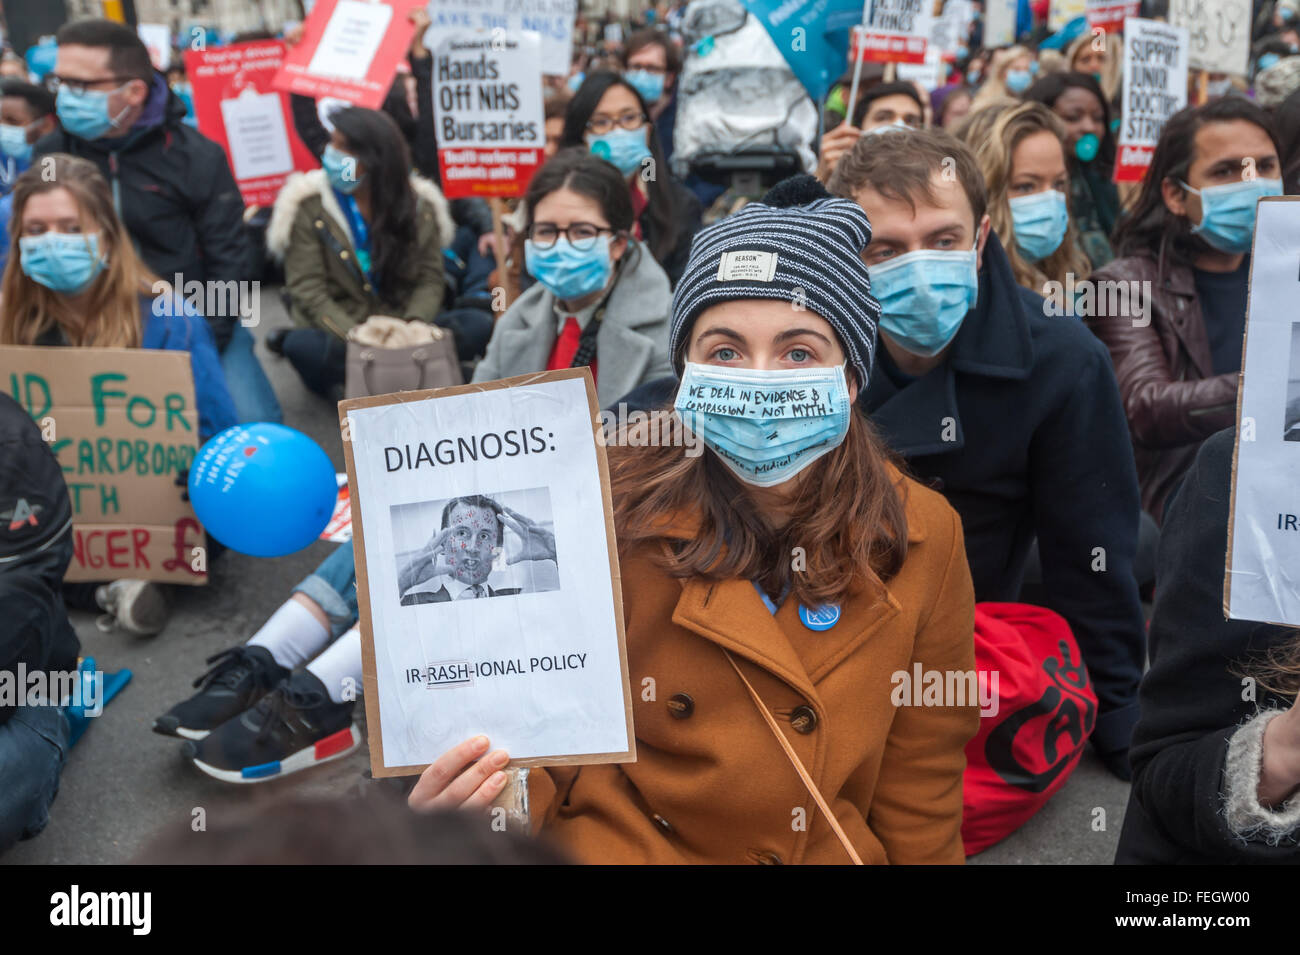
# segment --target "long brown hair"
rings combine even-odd
[[[628,447],[632,425],[621,429],[609,452],[616,532],[621,547],[662,541],[670,545],[654,558],[673,576],[755,580],[771,595],[789,589],[799,602],[809,607],[843,603],[852,591],[866,587],[880,588],[901,569],[908,548],[905,504],[891,478],[885,446],[865,417],[854,407],[845,441],[806,469],[790,507],[788,524],[776,530],[762,518],[745,486],[711,451],[689,458],[680,446]],[[699,519],[686,540],[675,539],[665,531],[672,518],[682,516]]]
[[[70,346],[139,347],[142,335],[139,295],[153,293],[157,280],[139,259],[115,209],[109,186],[92,162],[65,154],[54,154],[39,160],[15,180],[9,258],[0,286],[0,344],[31,345],[50,329],[59,329]],[[73,311],[64,295],[53,291],[26,276],[20,265],[20,239],[25,206],[32,197],[62,188],[72,195],[83,217],[93,219],[100,251],[108,263],[88,289],[89,297],[87,307]]]

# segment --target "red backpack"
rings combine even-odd
[[[995,689],[996,712],[983,713],[978,734],[967,744],[962,835],[967,856],[983,851],[1020,827],[1061,788],[1078,763],[1096,721],[1097,699],[1077,644],[1064,618],[1042,607],[1015,603],[978,603],[975,609],[974,643],[980,685]]]

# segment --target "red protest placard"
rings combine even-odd
[[[868,31],[861,26],[855,26],[851,33],[851,59],[869,62],[890,62],[916,64],[923,64],[925,60],[928,38],[889,32]]]
[[[1138,17],[1141,0],[1088,0],[1086,13],[1089,30],[1101,30],[1107,33],[1117,33],[1122,32],[1125,17]]]
[[[409,18],[409,11],[426,5],[424,0],[318,0],[303,25],[303,39],[293,47],[274,80],[274,89],[318,98],[335,97],[365,108],[379,109],[394,79],[398,64],[407,54],[415,29]]]
[[[265,40],[206,50],[188,50],[185,55],[186,71],[192,86],[193,105],[200,132],[223,147],[246,205],[271,205],[289,172],[312,170],[318,165],[312,153],[302,144],[295,132],[287,96],[274,90],[271,84],[284,59],[285,45],[279,40]]]

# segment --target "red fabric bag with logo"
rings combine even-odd
[[[1061,788],[1078,763],[1096,722],[1097,700],[1079,649],[1068,624],[1061,616],[1045,608],[1019,603],[978,603],[975,609],[974,643],[980,688],[988,687],[995,705],[983,712],[978,734],[967,744],[962,835],[968,857],[995,844],[1020,827]]]

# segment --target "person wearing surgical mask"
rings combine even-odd
[[[1009,99],[1018,99],[1033,81],[1037,66],[1032,50],[1023,46],[1013,46],[998,50],[993,53],[983,84],[976,93],[971,111],[977,111],[987,106]]]
[[[821,138],[818,148],[819,156],[817,178],[824,182],[828,180],[840,158],[851,149],[862,134],[895,127],[924,128],[926,110],[919,92],[910,82],[874,82],[860,89],[850,120],[829,131]]]
[[[633,85],[647,105],[651,121],[655,127],[665,159],[671,162],[674,142],[673,134],[677,109],[677,81],[681,67],[681,55],[677,47],[664,32],[648,29],[633,34],[627,41],[623,78]]]
[[[670,292],[667,275],[632,231],[636,221],[627,185],[619,170],[581,147],[562,150],[534,173],[525,199],[524,266],[535,281],[497,321],[485,355],[474,371],[475,382],[572,367],[590,367],[601,407],[609,407],[634,388],[670,372],[666,349]]]
[[[675,285],[689,256],[691,240],[700,227],[703,211],[697,198],[671,174],[645,100],[632,83],[612,71],[589,72],[567,107],[560,148],[582,147],[613,165],[623,175],[634,212],[631,234],[641,241]]]
[[[830,193],[855,200],[866,211],[874,233],[864,256],[874,294],[881,302],[880,337],[871,376],[858,404],[916,478],[943,493],[961,517],[977,601],[1019,601],[1030,573],[1037,569],[1043,595],[1034,599],[1065,617],[1079,643],[1100,704],[1091,743],[1113,774],[1126,777],[1128,744],[1137,718],[1137,689],[1142,671],[1144,626],[1138,587],[1139,497],[1123,409],[1107,352],[1080,322],[1054,316],[1043,297],[1016,282],[1007,252],[993,228],[984,172],[971,149],[944,131],[904,131],[863,139],[840,162],[828,186]],[[1108,573],[1098,574],[1077,557],[1105,547]],[[1037,568],[1029,562],[1037,539]]]
[[[1086,257],[1077,249],[1070,225],[1068,198],[1069,180],[1065,157],[1066,131],[1061,121],[1039,102],[994,105],[972,114],[957,130],[957,136],[974,152],[988,187],[988,207],[992,225],[1005,249],[1017,282],[1025,288],[1048,297],[1061,306],[1070,275],[1075,283],[1085,280],[1091,268]]]
[[[1098,297],[1099,312],[1086,320],[1109,348],[1124,392],[1145,506],[1157,520],[1205,438],[1235,423],[1250,273],[1250,254],[1259,200],[1282,194],[1280,152],[1267,114],[1244,98],[1229,97],[1175,113],[1165,124],[1137,196],[1113,237],[1118,258],[1094,274],[1094,280],[1149,290],[1146,310],[1137,319],[1126,309]]]
[[[0,80],[0,195],[8,194],[17,176],[31,164],[35,143],[56,129],[58,125],[55,109],[55,97],[45,88],[17,79]]]

